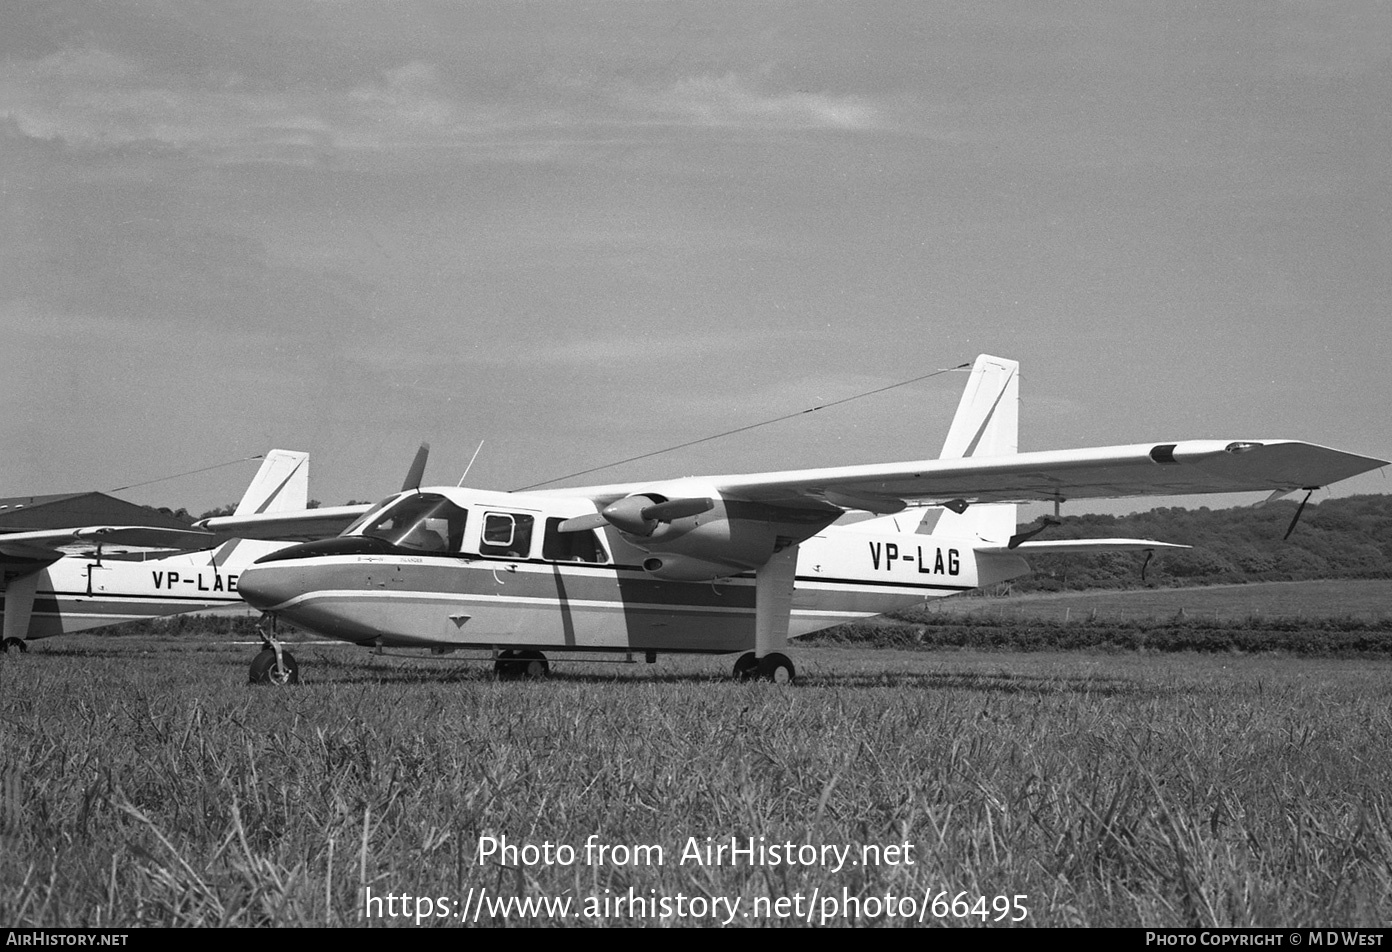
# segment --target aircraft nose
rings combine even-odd
[[[238,592],[247,603],[262,611],[270,610],[301,593],[295,583],[294,573],[283,566],[271,565],[253,565],[245,569],[237,579]]]

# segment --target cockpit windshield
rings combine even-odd
[[[439,494],[417,493],[401,499],[371,519],[360,520],[360,535],[384,540],[396,546],[424,552],[457,552],[461,549],[467,512]]]
[[[375,520],[379,513],[385,508],[398,500],[400,496],[390,496],[385,499],[371,506],[372,507],[355,520],[339,534],[346,536],[358,535],[361,527]]]

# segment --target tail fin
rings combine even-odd
[[[983,354],[977,357],[940,455],[941,459],[1011,455],[1018,453],[1019,399],[1019,362]],[[1011,503],[972,505],[959,513],[943,508],[929,509],[916,532],[977,538],[1003,545],[1017,532],[1017,506]]]
[[[966,457],[1011,455],[1018,452],[1019,362],[982,354],[976,359],[952,424],[940,454],[940,459],[957,459]]]
[[[234,512],[238,516],[270,512],[302,510],[308,507],[309,453],[275,449],[266,454],[262,465]]]
[[[239,516],[271,512],[301,511],[308,508],[308,485],[309,453],[274,449],[267,453],[261,466],[233,514]],[[245,539],[232,538],[215,547],[210,554],[210,564],[219,567],[226,566],[239,549],[243,550],[238,559],[249,562],[262,552],[252,543],[252,554],[248,555]]]
[[[940,455],[941,459],[1011,455],[1018,452],[1019,365],[1017,361],[981,354],[975,361]],[[969,505],[961,513],[944,507],[917,508],[854,523],[859,528],[879,528],[885,531],[914,532],[918,534],[936,534],[958,538],[973,538],[1004,546],[1016,532],[1017,506],[1011,503]]]

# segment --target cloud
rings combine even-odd
[[[722,76],[695,76],[683,78],[661,89],[628,88],[622,99],[633,112],[646,115],[649,120],[723,129],[840,130],[881,129],[889,124],[885,109],[862,97],[800,91],[777,92],[765,90],[736,74],[730,73]]]
[[[444,78],[436,64],[410,61],[348,81],[267,85],[234,70],[210,67],[195,78],[140,58],[87,47],[66,49],[35,59],[11,58],[0,64],[0,119],[10,130],[32,140],[60,143],[71,150],[107,152],[124,148],[192,155],[213,163],[274,162],[303,165],[336,158],[466,149],[488,157],[554,158],[558,153],[546,144],[575,144],[653,126],[733,131],[804,130],[850,131],[883,128],[891,124],[885,107],[859,96],[800,90],[778,90],[735,73],[689,76],[663,86],[641,86],[626,80],[591,79],[576,90],[574,84],[494,91],[492,101],[461,78]]]
[[[337,89],[306,85],[270,90],[258,88],[241,75],[225,71],[208,74],[200,85],[137,60],[96,49],[66,50],[32,61],[12,60],[0,67],[0,118],[25,138],[61,143],[78,151],[104,151],[132,147],[194,154],[206,160],[232,163],[274,161],[301,164],[329,154],[375,152],[460,143],[496,121],[493,109],[471,110],[442,90],[430,65],[410,62],[351,88]]]

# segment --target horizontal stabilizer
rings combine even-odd
[[[1192,547],[1187,545],[1140,539],[1111,538],[1101,539],[1047,541],[1024,541],[1012,548],[1008,546],[977,547],[975,551],[982,553],[1028,554],[1093,554],[1160,549],[1186,549]]]

